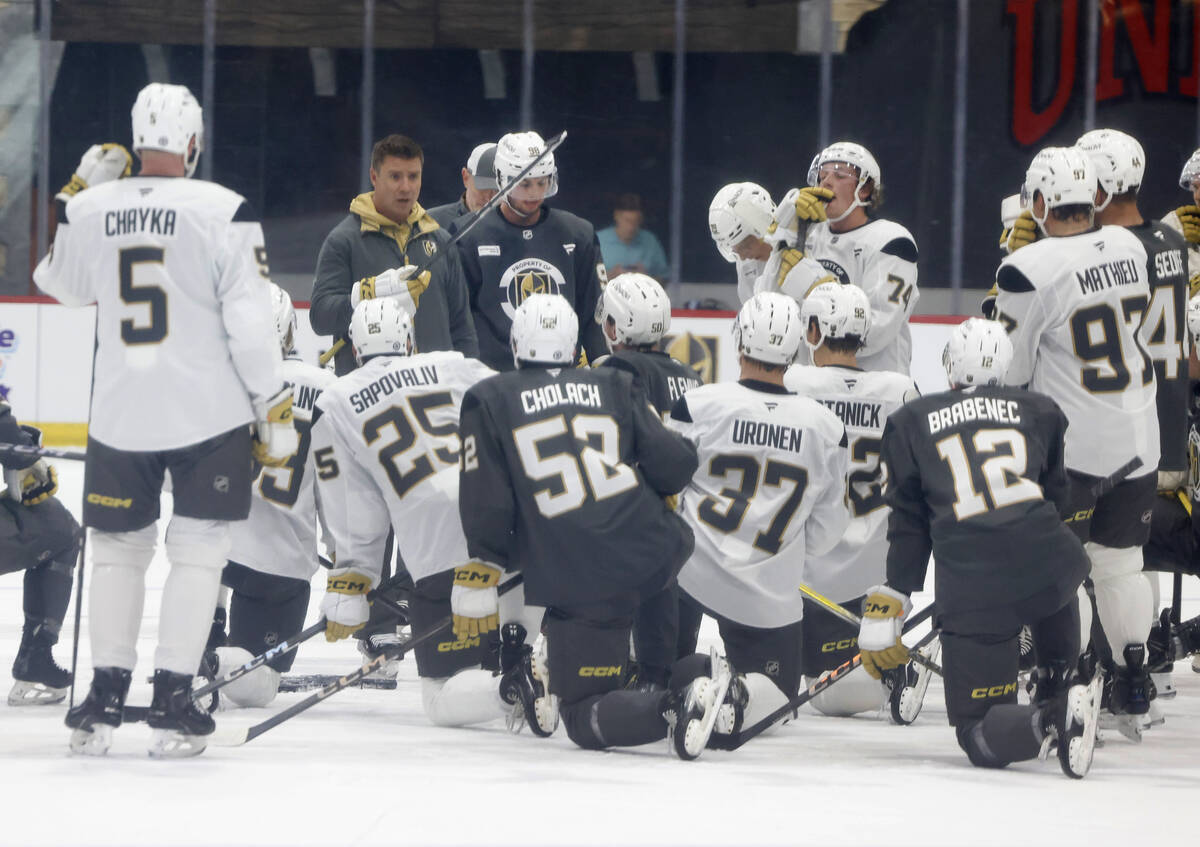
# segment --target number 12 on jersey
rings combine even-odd
[[[1026,477],[1028,460],[1027,444],[1024,435],[1018,430],[1009,428],[979,430],[972,439],[970,448],[964,441],[962,434],[954,434],[936,442],[937,453],[947,463],[952,477],[955,494],[954,513],[960,522],[990,510],[1029,500],[1042,499],[1043,495],[1041,487]],[[976,473],[982,476],[986,487],[986,495],[978,490],[973,479]]]

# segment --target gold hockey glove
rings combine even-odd
[[[371,578],[350,568],[330,569],[327,579],[327,591],[320,604],[320,611],[326,622],[326,639],[331,642],[346,638],[364,626],[369,618],[369,602],[366,597],[372,583]]]
[[[124,146],[116,143],[106,143],[91,146],[83,155],[75,172],[67,183],[55,197],[65,202],[81,191],[93,186],[131,175],[132,156]]]
[[[455,637],[460,641],[486,634],[499,628],[498,607],[498,586],[503,572],[496,567],[480,561],[471,561],[455,569],[451,596],[452,626]]]
[[[869,675],[880,680],[883,671],[903,665],[908,661],[908,651],[901,639],[903,619],[911,609],[911,602],[907,596],[887,586],[878,585],[869,590],[864,602],[858,641],[863,666]]]

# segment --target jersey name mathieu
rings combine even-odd
[[[374,356],[353,372],[342,376],[321,394],[312,431],[312,450],[321,464],[328,457],[336,461],[336,470],[318,468],[318,489],[327,530],[334,541],[338,567],[351,567],[379,581],[388,527],[393,527],[402,559],[415,581],[463,564],[468,556],[458,513],[459,413],[464,393],[477,382],[495,373],[477,360],[450,350],[407,356]]]
[[[336,379],[331,372],[290,356],[283,361],[283,377],[292,387],[294,424],[300,438],[298,450],[284,467],[264,467],[255,481],[248,520],[231,523],[231,548],[229,559],[261,573],[306,580],[310,579],[319,566],[317,548],[317,515],[314,491],[314,464],[310,430],[315,403],[322,391]]]
[[[786,388],[823,404],[842,420],[847,432],[850,464],[847,489],[851,518],[845,533],[832,550],[822,555],[810,555],[807,564],[808,584],[819,592],[839,602],[859,597],[871,587],[884,582],[887,550],[886,529],[888,511],[883,497],[884,475],[880,460],[881,440],[885,423],[892,413],[920,393],[911,378],[889,371],[865,372],[856,368],[840,366],[793,366],[785,373]]]
[[[92,187],[76,195],[61,210],[54,246],[35,271],[36,284],[68,306],[97,303],[96,348],[89,434],[109,447],[133,451],[164,450],[192,445],[254,420],[250,396],[267,398],[280,388],[281,355],[272,324],[263,233],[241,195],[213,183],[183,178],[133,177]]]
[[[808,556],[827,553],[841,537],[849,518],[845,500],[848,465],[846,428],[832,412],[811,399],[784,391],[760,390],[754,382],[705,385],[688,392],[672,412],[667,424],[698,446],[700,465],[678,506],[696,535],[695,550],[679,574],[679,586],[705,607],[743,625],[772,629],[796,622],[803,616],[803,597],[797,587],[804,582]]]
[[[1146,273],[1146,252],[1136,235],[1122,227],[1106,226],[1071,236],[1042,239],[1006,257],[997,271],[997,312],[1013,343],[1014,357],[1005,381],[1056,398],[1071,424],[1066,434],[1066,468],[1094,476],[1105,477],[1136,456],[1144,463],[1132,477],[1154,472],[1160,459],[1154,369],[1147,351],[1151,328],[1143,318],[1151,298]]]

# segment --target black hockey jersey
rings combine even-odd
[[[460,515],[470,555],[525,574],[525,598],[530,605],[563,606],[600,602],[635,590],[647,594],[665,587],[691,553],[694,539],[688,526],[668,508],[662,497],[680,492],[697,469],[696,450],[688,441],[666,429],[628,374],[617,369],[547,369],[527,367],[481,381],[466,393],[461,410]]]
[[[1162,471],[1184,471],[1187,467],[1187,443],[1189,395],[1188,364],[1189,341],[1186,314],[1188,295],[1187,244],[1181,235],[1160,221],[1147,221],[1140,225],[1127,227],[1142,243],[1147,253],[1147,274],[1152,296],[1144,319],[1151,329],[1147,349],[1154,363],[1156,379],[1156,400],[1160,439],[1160,458],[1158,469]]]
[[[643,388],[649,401],[663,417],[669,414],[677,401],[688,391],[702,384],[702,379],[694,369],[661,351],[620,350],[605,359],[602,365],[626,370],[633,375],[635,384]]]
[[[563,210],[544,207],[540,220],[532,226],[519,226],[509,223],[498,210],[482,219],[458,243],[480,347],[480,360],[498,371],[513,370],[514,364],[509,340],[512,316],[526,297],[535,293],[555,293],[563,295],[574,307],[579,320],[581,346],[591,361],[607,352],[600,328],[594,321],[595,304],[607,279],[594,227],[589,222]]]
[[[934,557],[937,600],[941,612],[960,612],[1002,606],[1054,586],[1067,593],[1080,583],[1090,567],[1082,545],[1063,522],[1058,509],[1066,504],[1068,483],[1063,463],[1066,416],[1048,396],[1013,387],[988,386],[940,393],[918,398],[891,414],[883,432],[882,457],[888,468],[887,502],[889,506],[887,581],[895,589],[909,593],[923,589],[931,549]]]

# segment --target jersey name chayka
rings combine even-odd
[[[134,207],[129,209],[109,211],[105,213],[105,237],[112,237],[139,232],[145,232],[162,236],[175,236],[176,211],[172,209],[141,207]]]

